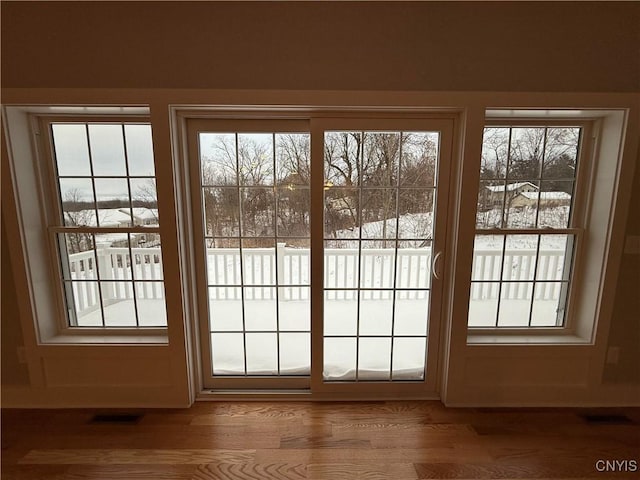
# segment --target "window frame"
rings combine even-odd
[[[46,218],[46,226],[53,272],[52,283],[54,287],[58,313],[57,317],[59,331],[68,334],[77,334],[76,330],[84,333],[92,329],[117,334],[127,334],[132,329],[153,333],[166,328],[166,326],[143,326],[138,324],[130,326],[109,326],[105,324],[104,309],[100,280],[96,279],[103,326],[92,326],[72,325],[77,318],[73,319],[69,313],[69,302],[74,300],[62,281],[53,281],[53,279],[64,279],[64,269],[63,247],[59,239],[61,235],[80,233],[95,235],[117,233],[127,234],[129,253],[133,259],[132,248],[130,244],[131,234],[154,234],[160,236],[159,221],[156,227],[134,226],[133,221],[133,211],[131,211],[132,225],[127,227],[79,226],[65,225],[59,179],[66,177],[59,174],[57,170],[53,129],[53,124],[98,125],[117,125],[123,127],[123,136],[125,125],[151,125],[149,117],[141,116],[78,116],[74,115],[62,116],[53,116],[39,115],[36,119],[38,129],[36,135],[40,141],[43,161],[40,170],[45,197],[53,201],[43,202]],[[132,277],[132,292],[137,324],[139,312],[136,300],[136,286]],[[125,174],[122,178],[128,181],[139,176],[129,175],[129,167],[127,163]],[[86,177],[93,181],[103,178],[92,173]],[[94,197],[96,216],[98,211],[98,199]],[[129,203],[132,208],[131,188],[128,184],[130,198]],[[164,274],[160,281],[164,293]],[[90,251],[97,252],[95,243]],[[155,178],[155,170],[153,177],[140,177],[141,178]]]
[[[576,154],[576,172],[569,219],[567,227],[563,228],[534,226],[525,228],[509,227],[497,227],[482,229],[474,225],[472,244],[477,236],[488,235],[503,235],[507,237],[511,235],[538,235],[540,239],[544,235],[574,235],[570,259],[565,258],[565,263],[570,262],[569,285],[565,303],[564,324],[555,326],[472,326],[468,325],[469,313],[467,313],[467,326],[470,335],[478,336],[491,335],[503,335],[507,336],[526,335],[544,336],[555,335],[570,335],[575,333],[575,305],[579,290],[576,280],[581,273],[583,264],[586,260],[583,255],[585,238],[590,228],[588,210],[590,186],[593,180],[594,156],[592,141],[594,130],[593,121],[584,118],[568,119],[544,118],[508,117],[486,117],[482,133],[488,128],[568,128],[573,127],[581,129]],[[481,187],[482,177],[477,184],[476,198]],[[470,278],[469,285],[473,284],[474,279]],[[532,285],[532,300],[535,292]],[[482,163],[478,162],[478,172]],[[502,253],[507,248],[504,243]],[[502,284],[503,280],[499,278],[498,283]],[[533,307],[532,301],[529,313]],[[477,216],[477,204],[475,213]]]
[[[424,127],[424,123],[438,130],[443,136],[439,154],[448,156],[453,162],[460,133],[460,112],[449,109],[408,109],[398,108],[388,111],[378,108],[357,109],[351,108],[322,110],[273,108],[262,109],[203,109],[195,111],[189,108],[178,109],[173,113],[179,122],[175,139],[181,150],[180,163],[185,214],[189,216],[191,228],[190,249],[200,250],[200,239],[192,233],[200,220],[193,210],[189,210],[190,202],[200,202],[197,163],[190,152],[198,151],[197,140],[200,127],[218,124],[232,132],[237,125],[249,126],[242,131],[270,131],[268,124],[276,126],[287,121],[307,122],[311,140],[311,158],[324,158],[323,143],[312,139],[323,137],[325,131],[353,128],[384,131],[402,126],[410,131]],[[444,281],[438,280],[431,288],[431,296],[439,298],[438,321],[430,322],[426,342],[434,341],[434,348],[426,347],[425,370],[430,367],[433,373],[418,381],[366,381],[354,382],[324,381],[321,369],[311,370],[310,387],[315,396],[335,393],[355,395],[380,392],[380,385],[384,385],[382,393],[401,392],[409,395],[432,394],[437,391],[441,373],[440,369],[441,333],[447,320],[443,317],[445,292]],[[311,253],[311,283],[323,285],[324,214],[314,215],[311,221],[311,242],[316,238],[318,256]],[[314,324],[314,309],[322,308],[324,288],[311,290],[312,314],[311,339],[311,364],[323,364],[323,330],[322,315],[318,316],[320,324]],[[311,162],[311,176],[320,180],[311,180],[311,208],[322,206],[320,211],[324,212],[324,162]],[[223,380],[217,388],[265,388],[265,379],[246,377],[231,376]],[[445,210],[449,209],[452,186],[451,166],[447,164],[446,173],[442,178],[438,188],[442,195],[439,201]],[[193,295],[194,311],[198,312],[197,335],[209,334],[205,330],[206,306],[200,295]],[[191,251],[195,262],[190,263],[192,283],[196,287],[203,276],[201,255]],[[444,265],[449,218],[445,218],[437,230],[436,237],[443,247],[440,261]],[[202,363],[199,381],[205,390],[213,388],[206,380],[207,363]],[[294,388],[310,384],[306,379],[282,377],[291,382],[285,387]],[[198,351],[198,358],[209,361],[206,352]]]
[[[311,136],[310,120],[307,116],[282,114],[268,115],[254,113],[243,115],[201,115],[195,116],[185,113],[183,118],[185,131],[181,141],[188,147],[182,159],[182,168],[186,170],[185,181],[189,197],[188,208],[192,223],[192,246],[194,262],[191,266],[195,273],[194,285],[196,300],[197,317],[193,320],[196,324],[194,327],[198,334],[198,345],[203,388],[237,388],[241,389],[260,388],[273,388],[308,389],[311,381],[309,376],[279,374],[271,376],[244,374],[221,376],[215,376],[212,371],[211,320],[210,304],[208,296],[208,278],[206,252],[206,231],[201,213],[205,211],[202,195],[200,152],[199,133],[208,132],[236,134],[255,133],[307,133]],[[246,237],[237,236],[240,246]],[[236,288],[245,289],[244,282]],[[276,181],[276,175],[274,171],[274,186]],[[239,183],[234,188],[241,188]]]
[[[168,326],[75,326],[67,312],[67,293],[63,283],[63,261],[58,238],[59,234],[78,232],[94,234],[121,233],[152,233],[162,237],[161,228],[136,226],[124,227],[101,227],[97,226],[77,227],[65,225],[59,191],[57,170],[55,164],[54,142],[51,126],[56,123],[73,124],[147,124],[153,129],[147,107],[87,107],[88,113],[78,111],[74,108],[69,108],[69,112],[51,113],[56,107],[22,111],[30,139],[33,160],[29,174],[37,186],[35,194],[41,231],[38,236],[45,254],[47,260],[45,265],[29,268],[29,277],[33,272],[33,268],[40,270],[38,276],[45,275],[49,284],[46,301],[34,302],[51,313],[45,317],[36,313],[34,321],[40,342],[52,344],[60,343],[155,344],[167,344]],[[14,186],[17,199],[27,194]],[[165,292],[164,275],[162,288]]]
[[[578,127],[582,129],[576,160],[578,167],[575,179],[572,214],[569,227],[574,227],[578,230],[573,251],[571,286],[567,301],[564,325],[559,327],[469,327],[468,322],[470,294],[465,308],[465,322],[467,345],[558,345],[593,344],[596,340],[602,305],[601,298],[605,290],[606,265],[611,255],[610,247],[619,183],[624,134],[629,112],[623,109],[606,110],[590,109],[578,110],[521,108],[517,109],[494,109],[486,108],[483,129],[494,126],[511,127],[531,126],[536,127]],[[598,208],[597,202],[604,200],[603,192],[596,192],[596,180],[605,168],[605,192],[610,188],[605,208]],[[599,245],[592,238],[599,221],[606,220],[607,224],[604,229],[604,245]],[[478,157],[475,187],[479,189],[481,159]],[[599,272],[598,279],[594,281],[591,264],[596,264]],[[475,234],[484,234],[473,225],[474,236],[470,241],[472,251]],[[617,161],[607,163],[606,159],[615,153]],[[469,279],[466,283],[471,286],[471,267]],[[592,296],[596,299],[592,301],[585,297]],[[476,200],[479,191],[475,190]],[[576,226],[578,220],[583,223]]]
[[[443,333],[448,322],[445,305],[449,298],[446,283],[447,278],[443,267],[451,256],[448,251],[450,217],[456,214],[451,205],[451,196],[456,180],[453,175],[453,165],[461,127],[459,113],[444,108],[421,112],[413,112],[400,109],[394,112],[373,111],[369,112],[348,112],[342,115],[332,115],[312,121],[313,132],[324,139],[325,133],[336,131],[431,131],[439,133],[439,145],[433,201],[433,216],[434,226],[432,242],[431,277],[429,283],[429,298],[427,307],[429,315],[425,337],[425,352],[424,375],[422,380],[403,381],[398,379],[348,382],[325,380],[323,376],[323,368],[316,370],[312,383],[319,394],[387,394],[416,395],[437,393],[442,372],[441,352],[447,348],[443,343]],[[322,366],[324,349],[324,336],[324,319],[322,315],[322,327],[315,332],[316,351],[311,354]],[[322,224],[317,226],[317,233],[324,257],[324,188],[316,190],[317,199],[323,206],[323,215],[317,215]],[[317,162],[315,172],[324,184],[325,163],[323,154],[316,154],[323,161]],[[324,287],[318,300],[324,305]],[[324,279],[320,275],[316,281],[324,286]],[[357,331],[355,337],[362,337]],[[325,146],[323,141],[318,149]],[[394,338],[393,331],[389,337]]]

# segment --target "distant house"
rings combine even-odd
[[[534,191],[523,191],[513,198],[511,205],[514,207],[537,206],[539,201],[540,207],[547,207],[566,206],[570,205],[571,199],[571,195],[565,192],[559,191],[540,192]]]
[[[133,207],[133,216],[134,226],[143,225],[147,226],[152,225],[158,225],[158,210],[144,207]],[[121,209],[124,213],[128,213],[128,209]]]
[[[488,209],[500,206],[506,201],[509,206],[512,200],[520,194],[528,192],[537,192],[539,187],[532,183],[524,181],[526,182],[518,182],[496,185],[485,186],[483,191],[480,192],[480,206],[485,209]],[[506,200],[505,197],[505,190],[506,192]]]
[[[515,182],[499,185],[491,186],[487,186],[486,189],[492,194],[496,196],[502,197],[506,189],[508,193],[516,195],[525,192],[531,192],[538,191],[538,187],[532,183],[528,182]]]
[[[342,214],[348,214],[354,210],[355,203],[355,199],[348,196],[337,198],[329,198],[326,200],[329,205],[333,210],[338,212]]]
[[[64,214],[66,224],[76,226],[89,226],[94,227],[96,226],[114,228],[125,227],[132,227],[132,221],[131,215],[124,212],[119,209],[97,209],[98,221],[96,221],[96,210],[92,209],[87,209],[76,211],[66,211]]]

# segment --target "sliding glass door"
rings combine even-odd
[[[322,365],[314,373],[314,387],[317,391],[402,393],[435,391],[441,286],[438,271],[443,250],[445,228],[437,228],[446,217],[447,165],[450,154],[451,124],[420,119],[366,119],[340,118],[314,122],[314,137],[322,140],[322,193],[323,213],[321,230],[323,253],[322,329],[314,330],[314,348],[322,351]],[[314,285],[321,281],[314,278]]]
[[[341,117],[304,120],[279,119],[255,120],[193,120],[188,126],[194,232],[198,232],[194,251],[201,269],[197,278],[204,387],[214,389],[301,389],[313,391],[434,391],[435,385],[441,286],[437,275],[445,230],[436,228],[446,216],[446,164],[450,153],[452,122],[417,119],[366,119]]]

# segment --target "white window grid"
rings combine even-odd
[[[45,132],[44,155],[50,160],[41,171],[49,180],[44,180],[56,200],[47,205],[50,241],[57,263],[55,267],[61,280],[57,286],[62,312],[62,329],[87,330],[91,328],[101,328],[110,330],[149,329],[165,328],[167,323],[157,203],[153,225],[135,225],[133,183],[147,181],[155,191],[155,170],[152,163],[150,173],[136,175],[130,171],[130,159],[126,129],[130,126],[152,127],[147,118],[62,118],[40,117],[41,132]],[[61,125],[84,127],[89,172],[83,175],[61,174],[56,149],[55,128]],[[90,130],[94,126],[119,127],[122,137],[122,152],[125,170],[119,174],[96,174]],[[104,200],[99,199],[101,182],[118,181],[126,185],[127,205],[120,208],[131,221],[116,227],[101,219],[100,205]],[[74,221],[64,207],[63,181],[88,181],[91,193],[89,201],[92,213],[85,216],[84,221]],[[131,301],[131,308],[121,308],[116,322],[107,321],[105,309],[122,301]],[[69,253],[69,238],[86,238],[87,251]],[[120,238],[120,247],[102,246],[101,240],[113,236]],[[89,323],[79,320],[80,313],[92,315],[94,319]],[[150,310],[146,304],[149,300],[159,304]],[[84,257],[72,260],[71,255]],[[82,270],[81,276],[76,273],[78,269]]]
[[[405,341],[420,341],[425,351],[427,346],[428,318],[425,318],[424,335],[398,333],[396,329],[398,299],[420,299],[424,304],[425,316],[428,315],[429,297],[431,290],[431,276],[432,254],[422,255],[417,264],[410,256],[402,255],[403,247],[410,244],[433,247],[433,224],[430,233],[420,237],[403,235],[400,226],[402,196],[426,192],[431,204],[430,211],[435,212],[439,147],[436,146],[433,177],[428,184],[420,185],[405,177],[403,171],[403,137],[414,132],[400,131],[362,131],[326,131],[325,136],[337,133],[358,136],[363,145],[367,135],[386,133],[399,135],[398,164],[394,166],[395,180],[384,185],[372,186],[364,185],[363,180],[365,168],[363,164],[364,148],[358,149],[358,173],[355,184],[347,185],[334,185],[328,174],[332,167],[324,160],[325,176],[325,217],[327,212],[328,192],[344,192],[337,198],[345,198],[355,194],[358,198],[357,225],[357,237],[348,239],[330,237],[325,219],[324,241],[325,245],[325,266],[328,262],[326,245],[335,246],[356,244],[352,284],[336,287],[327,286],[325,277],[325,301],[336,298],[356,300],[356,319],[355,332],[348,334],[324,333],[325,351],[329,342],[343,343],[344,348],[354,348],[354,374],[340,380],[332,379],[334,383],[351,383],[413,381],[420,382],[424,380],[426,365],[424,363],[421,377],[408,380],[395,372],[394,355]],[[395,225],[384,235],[363,235],[363,226],[366,222],[363,216],[364,195],[370,193],[389,194],[393,197]],[[381,334],[362,333],[362,302],[371,299],[391,299],[391,325],[389,333]],[[380,354],[389,356],[387,373],[381,372],[373,376],[361,374],[361,345],[366,342],[372,343],[377,341]],[[369,278],[376,270],[374,262],[367,262],[367,257],[374,255],[380,258],[380,252],[374,248],[379,245],[392,246],[392,253],[387,266],[391,273],[385,285],[373,286],[374,282]],[[417,272],[414,278],[410,272],[403,282],[399,267],[403,263],[409,268],[422,269],[422,275]],[[416,285],[402,286],[405,282],[409,283],[413,277]],[[382,275],[383,268],[379,268],[377,274]],[[418,132],[428,134],[437,132]]]
[[[508,136],[504,176],[480,177],[478,210],[480,210],[480,199],[485,187],[497,184],[503,188],[499,203],[501,213],[496,224],[481,229],[476,218],[476,242],[482,237],[492,237],[500,242],[499,255],[494,252],[484,256],[481,249],[474,248],[473,269],[471,283],[470,308],[474,300],[484,299],[488,296],[495,297],[495,312],[493,324],[483,321],[481,325],[472,325],[470,310],[469,329],[491,328],[505,330],[512,329],[567,328],[569,321],[568,313],[571,301],[571,287],[575,273],[579,249],[584,229],[581,183],[586,177],[587,162],[582,147],[586,124],[566,123],[555,124],[547,123],[501,122],[497,120],[488,123],[484,133],[491,129],[508,129]],[[524,178],[510,176],[512,140],[513,132],[517,129],[535,129],[544,131],[542,154],[537,175]],[[579,132],[575,143],[575,156],[574,173],[571,177],[547,178],[544,173],[547,148],[548,131],[554,129],[572,129]],[[571,198],[563,226],[542,224],[540,215],[543,196],[542,185],[550,181],[571,184]],[[510,183],[532,183],[538,187],[533,220],[522,227],[510,225],[510,205],[515,195],[507,193]],[[501,309],[505,300],[525,300],[529,302],[526,324],[501,321]],[[548,300],[549,292],[558,301],[554,320],[535,324],[533,315],[537,300]],[[545,239],[564,237],[564,251],[559,260],[549,257],[541,246]],[[527,239],[536,238],[532,252],[508,252],[509,239]],[[544,278],[549,275],[546,268],[558,261],[556,276]],[[491,268],[487,276],[486,263],[493,264],[498,258],[498,270]],[[482,269],[484,273],[477,274],[478,269]]]
[[[216,329],[217,313],[211,301],[208,305],[209,331],[212,341],[213,375],[217,377],[285,377],[308,376],[309,372],[293,373],[283,372],[284,350],[281,344],[284,337],[291,336],[306,337],[306,343],[310,345],[311,329],[307,328],[282,328],[281,302],[290,297],[310,301],[310,286],[308,274],[305,281],[302,275],[286,275],[285,270],[292,270],[292,256],[285,254],[285,243],[290,242],[309,245],[310,231],[306,236],[286,234],[281,227],[278,216],[282,192],[289,187],[279,184],[281,167],[278,163],[277,141],[279,135],[288,134],[282,131],[258,132],[271,136],[271,182],[255,185],[245,182],[241,177],[239,136],[257,132],[227,131],[222,132],[206,131],[207,135],[234,136],[235,177],[232,184],[206,181],[202,165],[199,177],[200,196],[202,203],[205,259],[208,264],[213,256],[214,274],[206,267],[206,281],[207,294],[219,298],[240,300],[241,310],[241,329]],[[233,193],[237,203],[237,224],[233,235],[221,235],[206,230],[206,193],[217,189]],[[243,194],[253,191],[262,191],[270,198],[273,209],[269,231],[264,234],[248,232],[243,222]],[[243,372],[217,372],[215,368],[216,342],[221,342],[224,336],[228,338],[242,336]],[[252,371],[248,361],[253,345],[251,340],[260,337],[275,337],[276,351],[275,371],[263,372]],[[275,326],[271,329],[258,329],[248,326],[246,300],[257,298],[273,300],[275,311]],[[308,180],[296,184],[295,188],[310,200],[310,187]],[[272,244],[270,248],[258,249],[246,247],[257,241]],[[306,255],[297,255],[299,263],[310,261],[308,251]],[[309,135],[309,132],[289,132],[294,135]],[[230,248],[219,248],[215,245],[221,242]],[[229,274],[228,263],[233,264],[233,272]],[[297,277],[299,281],[292,281],[293,277]]]

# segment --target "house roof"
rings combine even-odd
[[[133,216],[141,220],[158,220],[158,209],[152,209],[144,207],[133,207]],[[127,211],[125,208],[125,212]]]
[[[539,187],[529,182],[515,182],[513,183],[509,183],[505,185],[486,186],[487,189],[495,193],[501,192],[505,192],[505,186],[507,191],[511,191],[515,190],[524,186],[529,186],[537,190]]]
[[[519,194],[528,199],[537,200],[539,195],[541,200],[551,201],[556,200],[570,200],[572,196],[565,192],[559,191],[550,191],[548,192],[522,192]]]

